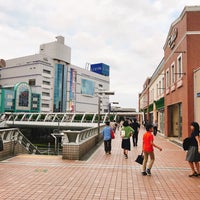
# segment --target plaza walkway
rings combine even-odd
[[[145,130],[141,128],[139,143],[138,147],[133,147],[129,153],[129,158],[125,159],[122,152],[121,146],[121,139],[118,134],[112,142],[112,155],[105,155],[104,151],[103,144],[96,150],[88,160],[82,161],[74,161],[64,160],[59,156],[24,155],[20,155],[0,162],[0,200],[77,200],[138,200],[142,199],[147,200],[191,200],[200,199],[200,177],[187,177],[190,172],[187,162],[185,160],[185,153],[182,148],[171,142],[167,139],[156,135],[155,142],[163,148],[162,153],[155,148],[156,159],[153,167],[151,176],[141,176],[141,166],[134,161],[141,150],[141,137]]]

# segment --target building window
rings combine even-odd
[[[154,89],[151,89],[150,94],[150,102],[152,102],[154,98],[154,94],[153,96],[154,92]]]
[[[182,75],[182,70],[183,72],[182,67],[182,55],[180,55],[177,59],[177,66],[178,74],[177,72],[178,76],[178,79],[181,79]]]
[[[161,85],[162,91],[162,95],[164,92],[164,87],[165,89],[164,82],[164,78],[163,76]]]
[[[67,66],[60,64],[56,64],[55,67],[54,84],[54,94],[53,111],[56,112],[65,112],[66,110],[66,106],[67,92]]]
[[[42,107],[45,108],[49,108],[49,104],[42,103]]]
[[[159,93],[160,93],[158,84],[156,84],[156,96],[158,99]]]
[[[159,97],[162,93],[162,91],[163,89],[161,85],[161,81],[159,81],[159,87],[158,85],[159,89]]]
[[[173,85],[175,82],[175,67],[174,62],[171,66],[171,84]]]
[[[51,74],[51,71],[49,70],[43,69],[43,73],[47,74]]]
[[[30,87],[31,86],[35,86],[36,84],[36,80],[34,79],[30,79],[29,82]]]
[[[49,97],[50,95],[50,93],[44,92],[42,92],[42,96],[44,96]]]
[[[170,79],[169,74],[169,70],[167,70],[166,73],[166,87],[167,89],[170,85]]]
[[[50,82],[48,81],[43,81],[43,85],[50,85]]]

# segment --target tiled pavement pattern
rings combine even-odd
[[[140,138],[138,147],[133,147],[129,154],[129,158],[125,160],[121,147],[121,139],[118,134],[112,142],[112,155],[105,155],[104,151],[103,144],[98,148],[88,160],[84,161],[74,161],[64,160],[59,156],[22,155],[6,160],[0,162],[0,200],[60,200],[84,200],[138,200],[142,199],[157,200],[168,200],[175,199],[187,200],[200,199],[200,177],[189,178],[188,175],[190,172],[187,162],[185,160],[185,153],[182,148],[174,144],[162,137],[156,135],[155,142],[163,148],[162,153],[155,148],[156,159],[153,167],[151,176],[141,176],[141,166],[133,161],[141,151],[141,137],[144,132],[144,128],[140,132]]]

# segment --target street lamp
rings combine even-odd
[[[100,109],[101,99],[101,95],[113,95],[116,93],[113,91],[98,91],[100,92],[96,92],[96,94],[98,97],[98,136],[100,133]]]

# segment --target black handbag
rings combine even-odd
[[[189,149],[189,148],[191,141],[191,137],[188,137],[183,140],[183,145],[182,143],[184,151],[190,150]]]
[[[135,161],[136,162],[142,165],[143,163],[144,157],[142,152],[140,155],[139,154]]]

